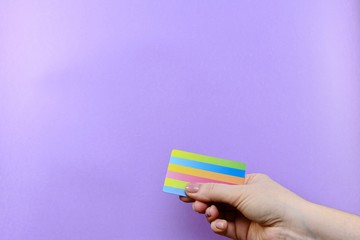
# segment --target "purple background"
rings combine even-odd
[[[0,239],[206,239],[219,239],[211,231],[203,216],[192,212],[190,205],[181,203],[176,196],[163,193],[162,186],[171,150],[175,148],[247,162],[249,172],[264,172],[308,200],[360,214],[360,5],[358,1],[318,1],[314,2],[272,1],[92,1],[78,0],[56,1],[4,1],[0,2]]]

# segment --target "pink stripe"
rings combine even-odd
[[[224,184],[235,185],[235,184],[227,182],[204,178],[200,177],[192,176],[180,173],[169,171],[168,170],[166,177],[169,178],[170,178],[183,181],[195,183],[206,183],[210,182],[215,183],[220,183]]]

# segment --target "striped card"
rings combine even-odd
[[[163,188],[164,192],[182,196],[186,196],[184,189],[189,182],[198,183],[203,183],[210,182],[228,184],[244,184],[246,165],[245,163],[217,158],[194,153],[177,150],[173,150],[171,155]]]

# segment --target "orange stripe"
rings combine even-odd
[[[168,169],[168,171],[171,171],[185,174],[189,175],[194,176],[216,180],[234,184],[243,184],[244,182],[244,178],[237,177],[229,175],[212,172],[207,171],[188,167],[186,167],[174,164],[169,164]]]

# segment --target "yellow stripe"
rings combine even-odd
[[[169,164],[168,167],[168,171],[171,171],[186,174],[188,175],[201,177],[209,179],[221,181],[236,184],[243,184],[244,182],[244,178],[237,177],[229,175],[212,172],[193,168],[186,167],[174,164]]]
[[[186,185],[188,184],[188,182],[183,181],[170,178],[166,178],[165,181],[164,185],[166,186],[179,188],[181,189],[185,189]]]

